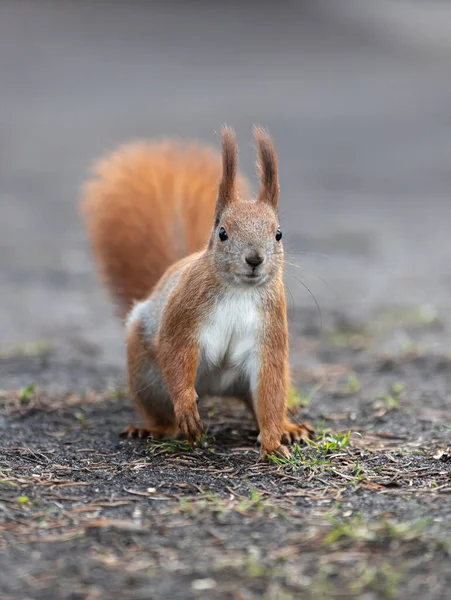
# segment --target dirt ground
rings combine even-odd
[[[2,562],[0,585],[4,598],[107,598],[118,592],[126,598],[350,598],[445,598],[451,584],[450,560],[451,544],[451,457],[448,396],[451,391],[451,357],[422,351],[417,343],[392,356],[379,354],[374,328],[363,331],[336,330],[332,340],[319,340],[317,335],[292,339],[297,350],[318,356],[318,367],[295,372],[298,393],[292,394],[293,417],[307,418],[317,427],[317,442],[296,450],[292,461],[258,465],[257,431],[246,413],[234,401],[212,400],[201,407],[208,431],[201,448],[190,450],[184,443],[120,440],[118,433],[134,417],[121,388],[83,364],[66,363],[48,351],[2,359],[1,381],[12,391],[15,373],[24,373],[36,387],[1,393],[4,433],[1,462]],[[36,391],[47,378],[60,380],[67,393],[47,394]],[[416,338],[439,324],[412,322]]]
[[[4,0],[0,5],[0,479],[0,599],[62,600],[216,598],[238,600],[336,599],[340,598],[436,600],[447,598],[451,584],[451,312],[450,159],[451,153],[450,12],[445,3],[391,2],[353,2],[278,3],[278,9],[233,3],[219,11],[212,4],[152,3],[59,3]],[[243,408],[232,400],[210,399],[200,406],[208,430],[201,448],[191,449],[183,443],[120,439],[120,430],[136,420],[125,389],[123,333],[97,280],[76,208],[80,185],[93,158],[113,145],[137,137],[176,133],[217,145],[216,131],[225,120],[237,128],[244,172],[252,176],[251,124],[256,121],[269,126],[279,152],[282,187],[281,221],[287,255],[286,278],[289,308],[293,386],[290,402],[293,419],[309,420],[317,428],[315,442],[294,449],[292,460],[258,464],[257,429]]]

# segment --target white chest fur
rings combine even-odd
[[[262,321],[258,290],[249,289],[230,292],[218,301],[200,331],[199,340],[200,345],[199,384],[201,388],[208,388],[208,393],[224,394],[232,387],[237,379],[247,380],[251,389],[255,386],[258,378],[258,367],[259,359],[258,352]],[[202,382],[206,377],[209,381]]]

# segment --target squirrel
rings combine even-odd
[[[82,211],[99,274],[126,325],[128,378],[130,394],[145,423],[144,429],[130,425],[123,433],[128,437],[185,437],[192,445],[200,439],[204,430],[198,410],[198,399],[208,395],[240,398],[253,414],[259,429],[260,461],[277,452],[289,458],[288,444],[312,437],[314,432],[308,423],[292,423],[288,417],[287,399],[290,388],[288,328],[283,274],[284,254],[278,215],[279,189],[278,160],[272,139],[264,128],[254,126],[261,186],[257,198],[251,198],[246,179],[238,173],[238,149],[234,130],[224,125],[221,131],[222,157],[213,149],[196,143],[185,143],[172,139],[133,143],[122,147],[97,163],[94,178],[84,184]]]

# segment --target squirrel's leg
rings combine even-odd
[[[309,422],[296,423],[298,422],[293,423],[290,419],[289,411],[287,407],[287,412],[282,427],[283,431],[281,439],[281,443],[284,445],[289,445],[293,443],[298,443],[302,440],[314,438],[314,429]],[[252,401],[252,397],[244,397],[243,400],[246,406],[249,410],[257,423],[258,421]],[[259,434],[258,438],[258,442],[261,443],[261,437]]]
[[[259,374],[253,390],[254,408],[260,431],[261,452],[260,459],[264,459],[266,455],[278,452],[289,457],[289,451],[285,445],[291,441],[298,441],[302,438],[311,438],[314,430],[307,423],[299,424],[291,423],[288,417],[288,410],[287,401],[290,388],[290,376],[288,358],[288,332],[282,320],[279,327],[272,327],[267,330],[259,361]]]
[[[194,341],[179,338],[173,331],[167,335],[163,329],[160,333],[159,360],[164,378],[172,400],[176,423],[182,434],[191,443],[199,439],[203,432],[203,424],[198,411],[197,405],[198,397],[194,388],[199,358],[199,347]]]
[[[136,408],[141,415],[145,426],[140,428],[130,424],[121,434],[126,437],[146,437],[150,435],[156,438],[167,437],[176,437],[178,432],[173,405],[157,362],[156,350],[146,339],[142,331],[141,323],[137,321],[130,328],[127,339],[127,355],[129,386]]]
[[[289,457],[289,451],[282,443],[287,403],[288,385],[288,371],[283,351],[271,355],[271,348],[264,345],[260,358],[259,373],[253,390],[254,410],[260,432],[259,436],[261,444],[260,460],[264,460],[267,454],[278,452]]]

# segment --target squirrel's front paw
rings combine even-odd
[[[178,426],[180,430],[183,435],[191,444],[200,439],[200,438],[204,432],[203,424],[196,406],[190,411],[182,414],[178,416],[177,421]]]
[[[259,462],[264,462],[268,460],[268,455],[274,455],[279,454],[286,458],[290,458],[291,455],[289,450],[286,445],[281,444],[280,437],[280,431],[275,430],[271,431],[264,430],[260,432],[261,446],[259,460]]]
[[[258,462],[268,462],[268,455],[279,454],[288,459],[292,456],[288,448],[284,445],[280,445],[276,450],[270,451],[267,450],[262,447],[260,451]]]

